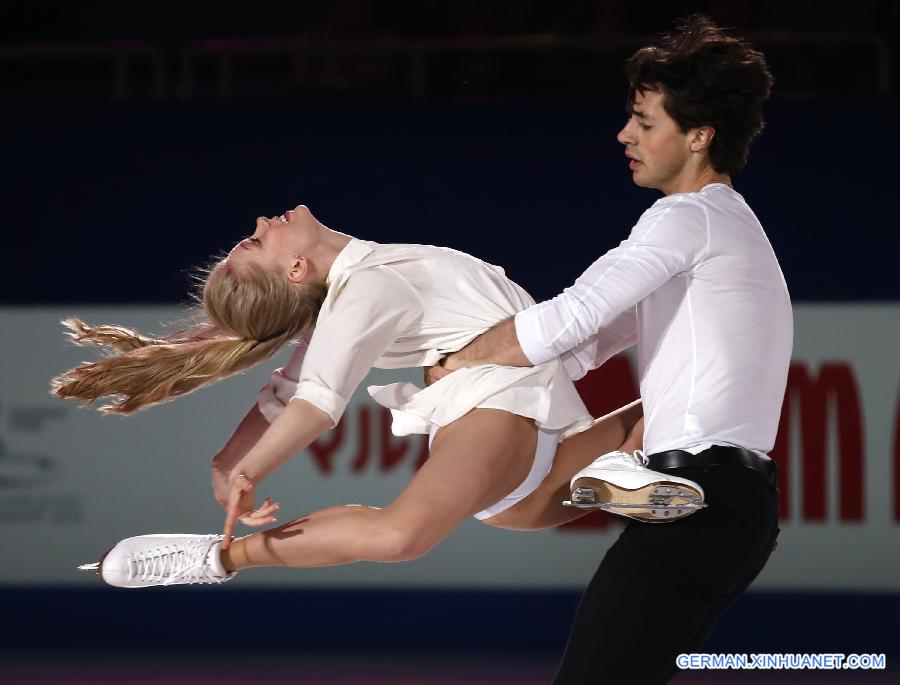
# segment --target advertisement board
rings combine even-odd
[[[154,532],[219,532],[225,518],[209,487],[209,461],[247,411],[271,369],[285,363],[289,350],[267,363],[183,398],[124,417],[102,414],[49,396],[49,379],[96,353],[65,343],[59,320],[75,314],[89,323],[116,323],[156,332],[181,313],[170,307],[73,307],[0,309],[0,557],[0,584],[96,584],[96,577],[74,571],[77,564],[92,561],[123,537]],[[898,384],[900,337],[900,305],[807,304],[796,306],[794,354],[777,442],[772,454],[781,467],[782,531],[779,546],[754,587],[777,589],[847,589],[897,591],[900,587],[900,466]],[[256,569],[241,574],[242,586],[435,587],[582,589],[623,524],[612,516],[592,515],[575,525],[540,532],[512,532],[490,528],[471,519],[423,559],[399,564],[361,564],[312,570]],[[340,424],[258,487],[258,493],[281,501],[281,522],[341,502],[386,505],[399,493],[428,454],[425,435],[400,438],[391,435],[389,413],[369,398],[364,386],[403,380],[422,383],[421,369],[398,371],[373,370],[354,395]],[[593,414],[600,415],[638,397],[633,357],[625,353],[586,377],[578,386]]]

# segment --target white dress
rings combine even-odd
[[[330,415],[336,425],[351,395],[372,367],[387,369],[432,366],[448,353],[458,350],[492,326],[535,303],[525,290],[507,278],[503,270],[457,250],[425,245],[386,245],[352,239],[337,257],[327,277],[328,293],[311,336],[300,343],[285,368],[276,370],[258,395],[260,410],[271,422],[292,398],[303,398]],[[447,425],[476,407],[500,409],[533,419],[539,428],[560,432],[561,437],[590,428],[592,419],[561,362],[554,359],[533,367],[509,367],[490,365],[460,370],[423,389],[410,382],[368,388],[375,400],[392,411],[394,434],[429,433],[433,428]]]

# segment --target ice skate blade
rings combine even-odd
[[[109,548],[100,558],[99,561],[91,563],[79,565],[76,569],[83,572],[94,572],[98,576],[99,576],[104,583],[107,582],[103,579],[102,572],[102,567],[104,561],[113,548]]]
[[[571,500],[587,504],[606,503],[637,504],[655,506],[677,505],[702,502],[703,498],[699,490],[674,482],[657,482],[633,489],[628,489],[600,479],[585,477],[577,480],[574,484]]]
[[[673,521],[691,515],[705,506],[700,493],[694,489],[675,482],[658,482],[632,490],[620,487],[599,479],[585,478],[578,480],[569,500],[563,505],[587,509],[600,509],[616,514],[649,522],[662,522]]]
[[[561,503],[565,506],[588,510],[601,510],[652,523],[661,523],[675,521],[688,516],[707,506],[705,503],[692,503],[677,505],[665,505],[609,503],[589,503],[566,500]]]
[[[570,500],[562,501],[562,505],[570,507],[588,509],[613,510],[623,509],[639,511],[643,510],[648,511],[655,510],[659,511],[690,510],[698,510],[707,506],[705,503],[695,503],[679,505],[667,505],[655,506],[648,504],[599,503],[590,503]]]

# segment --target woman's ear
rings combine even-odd
[[[304,282],[309,273],[309,265],[306,259],[296,253],[292,258],[288,275],[289,280],[293,283],[300,283]]]

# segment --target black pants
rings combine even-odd
[[[774,470],[770,480],[758,472],[743,466],[711,466],[670,469],[671,474],[691,479],[703,487],[708,507],[680,521],[659,524],[630,521],[614,545],[610,548],[581,599],[563,659],[554,683],[558,685],[599,685],[625,683],[629,685],[658,685],[666,682],[677,672],[676,655],[699,651],[721,614],[761,571],[775,545],[778,532],[778,504]]]

